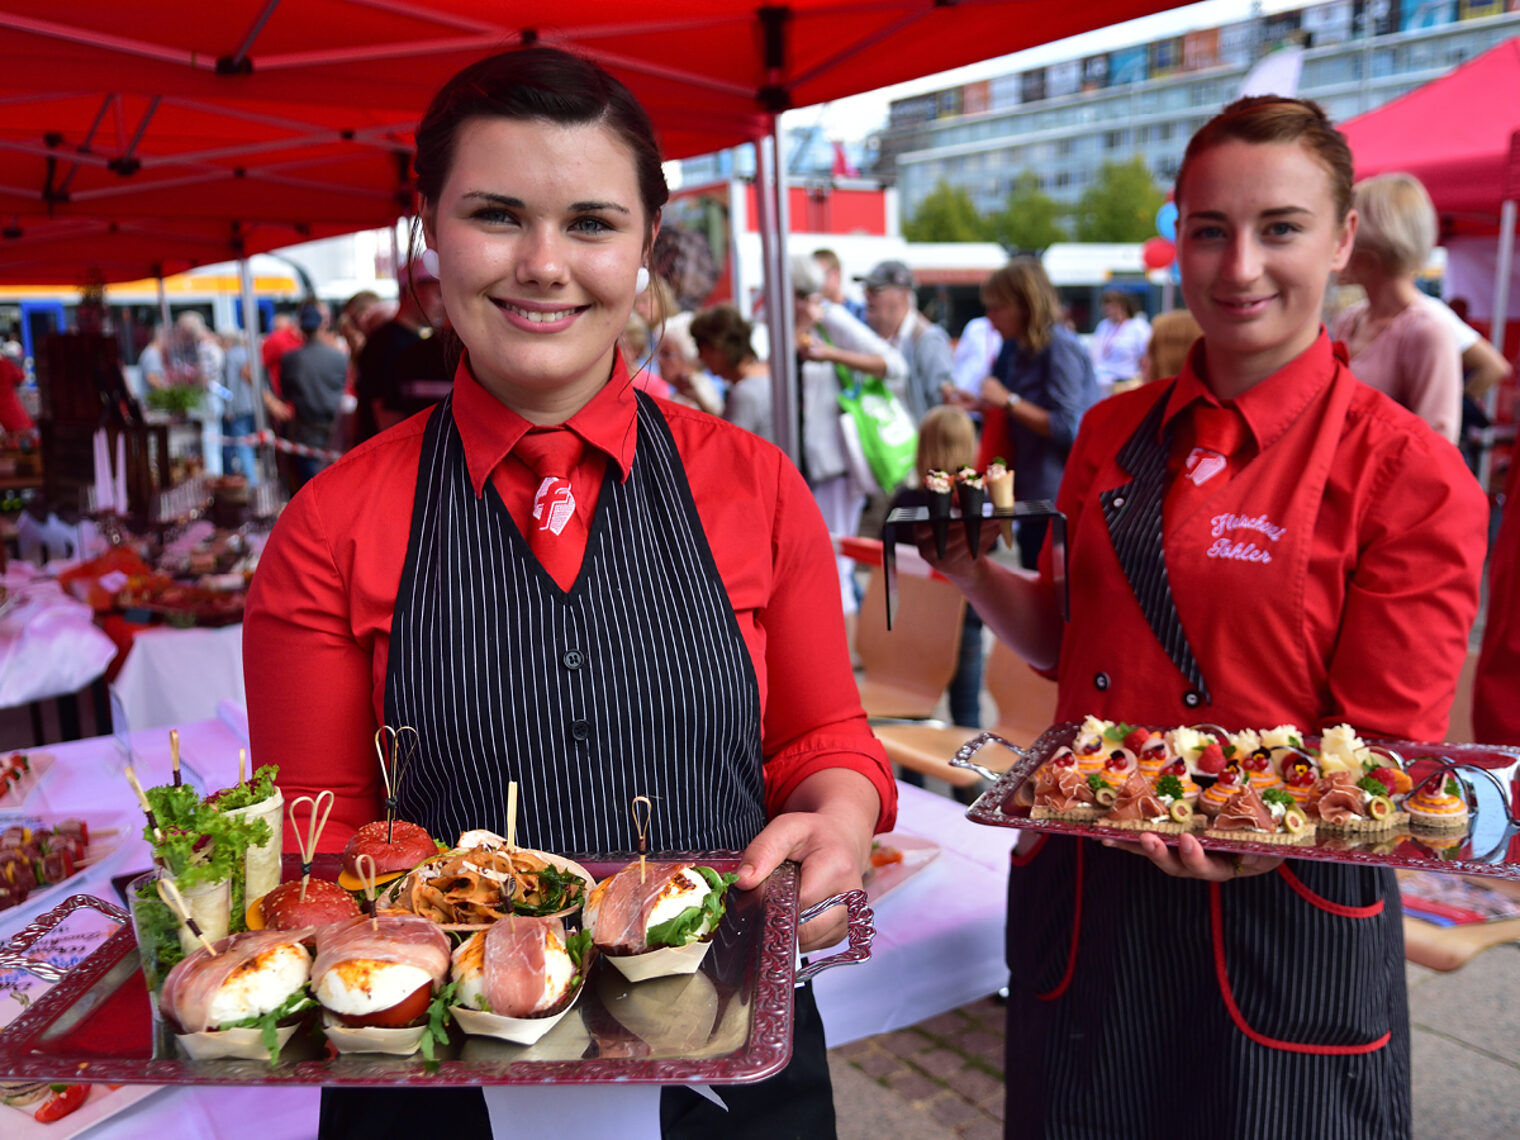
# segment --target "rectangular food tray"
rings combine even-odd
[[[80,908],[103,909],[125,925],[0,1034],[0,1079],[198,1085],[458,1086],[527,1084],[662,1083],[748,1083],[781,1071],[791,1058],[797,946],[799,867],[785,862],[759,887],[747,893],[731,889],[724,918],[702,967],[694,974],[629,984],[607,960],[594,962],[583,993],[566,1017],[534,1046],[520,1046],[488,1038],[466,1037],[455,1024],[435,1060],[374,1054],[327,1056],[321,1043],[301,1032],[291,1039],[277,1064],[244,1060],[184,1060],[149,1000],[131,923],[113,905],[79,894],[31,924],[20,938],[28,944]],[[737,852],[658,854],[653,861],[685,860],[735,872],[740,860]],[[627,864],[633,856],[572,856],[599,879]],[[317,856],[317,877],[337,878],[337,856]]]
[[[1288,845],[1218,838],[1191,833],[1208,850],[1483,876],[1520,881],[1520,834],[1511,817],[1502,783],[1491,784],[1480,774],[1473,787],[1483,790],[1465,836],[1402,828],[1394,832],[1370,836],[1319,835],[1314,842]],[[970,740],[957,754],[957,760],[968,761],[987,744],[1009,747],[1020,756],[967,811],[967,818],[981,824],[1097,839],[1136,840],[1138,832],[1093,822],[1031,818],[1029,807],[1017,802],[1016,792],[1059,748],[1072,746],[1080,726],[1074,723],[1053,725],[1025,750],[986,732]],[[1492,772],[1520,766],[1520,749],[1486,745],[1367,740],[1392,749],[1408,761],[1415,781],[1436,770],[1437,758],[1459,766],[1458,771],[1469,778],[1475,769]],[[1179,836],[1162,834],[1160,839],[1175,847]],[[1304,743],[1318,743],[1311,736]]]

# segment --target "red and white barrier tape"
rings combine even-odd
[[[237,437],[223,436],[217,437],[222,446],[273,446],[275,450],[305,457],[310,457],[335,461],[342,457],[342,452],[300,444],[275,435],[272,431],[267,430]]]

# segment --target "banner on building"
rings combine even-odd
[[[1082,91],[1096,91],[1108,86],[1109,57],[1105,54],[1101,54],[1085,58],[1082,62]]]
[[[1372,36],[1381,36],[1393,34],[1400,29],[1400,0],[1353,0],[1355,34],[1359,38],[1368,35],[1368,26],[1370,22]],[[1406,0],[1412,6],[1419,0]]]
[[[905,128],[919,125],[931,121],[935,116],[937,102],[934,94],[925,94],[893,101],[889,107],[889,126],[893,128]]]
[[[1168,76],[1180,70],[1182,66],[1183,50],[1183,41],[1180,36],[1152,42],[1149,46],[1149,77],[1153,79]]]
[[[1500,15],[1506,10],[1504,0],[1459,0],[1458,9],[1458,20],[1463,21]]]
[[[990,81],[990,110],[1001,110],[1019,105],[1021,101],[1022,78],[1018,73],[996,77]]]
[[[1023,72],[1021,78],[1021,102],[1030,103],[1043,100],[1046,95],[1046,76],[1044,68]]]
[[[1182,70],[1190,72],[1204,70],[1219,66],[1221,62],[1220,54],[1219,29],[1215,28],[1187,33],[1182,37],[1183,47]]]
[[[961,114],[961,98],[962,92],[960,88],[952,88],[936,93],[936,106],[935,119],[945,119],[955,117]]]
[[[1446,26],[1456,21],[1456,0],[1405,0],[1400,6],[1399,29],[1405,32]]]
[[[967,115],[983,113],[990,109],[990,82],[985,80],[965,85],[962,89],[962,112]]]
[[[1051,98],[1074,94],[1080,90],[1082,77],[1082,66],[1080,60],[1069,60],[1053,64],[1046,68],[1046,97]]]
[[[1247,66],[1253,61],[1255,40],[1253,24],[1246,22],[1223,26],[1218,29],[1220,62],[1225,66],[1236,67]]]
[[[1111,86],[1134,84],[1143,82],[1149,77],[1149,54],[1146,46],[1141,45],[1115,50],[1109,54],[1109,73]]]
[[[1307,47],[1322,47],[1346,42],[1352,38],[1354,28],[1353,21],[1353,5],[1350,0],[1336,0],[1332,2],[1303,9],[1301,27],[1308,37]]]

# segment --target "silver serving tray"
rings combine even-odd
[[[868,960],[875,927],[863,891],[851,891],[798,911],[799,865],[785,862],[755,891],[730,891],[727,912],[702,967],[694,976],[629,983],[606,961],[595,962],[584,992],[567,1017],[532,1047],[466,1036],[455,1026],[432,1064],[422,1058],[359,1054],[329,1057],[314,1039],[299,1032],[275,1064],[242,1060],[191,1061],[182,1057],[150,1001],[129,916],[121,908],[88,895],[75,895],[40,917],[0,950],[0,968],[24,968],[58,983],[0,1034],[0,1079],[181,1085],[461,1086],[527,1084],[670,1083],[734,1084],[762,1080],[786,1067],[792,1052],[794,987],[826,968]],[[124,925],[79,966],[62,976],[26,955],[31,945],[79,909],[92,907]],[[845,905],[849,918],[849,948],[836,955],[798,967],[798,927],[835,905]],[[653,854],[651,860],[701,862],[724,872],[738,869],[739,852]],[[634,855],[572,856],[600,879],[627,864]],[[320,877],[336,878],[337,856],[319,856],[313,871]]]

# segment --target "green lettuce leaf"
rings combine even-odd
[[[279,1007],[263,1014],[218,1026],[219,1031],[240,1028],[257,1028],[261,1030],[261,1041],[269,1055],[270,1065],[278,1062],[281,1046],[278,1037],[279,1023],[318,1005],[303,987],[292,992]]]
[[[737,875],[720,873],[709,867],[699,866],[694,868],[709,884],[711,891],[698,905],[688,907],[672,918],[648,929],[645,942],[651,947],[680,947],[690,944],[716,929],[724,913],[727,889],[736,881]]]
[[[273,796],[276,778],[279,770],[277,765],[266,765],[258,768],[247,782],[222,790],[209,799],[208,804],[220,811],[229,811],[248,807],[265,801]]]

